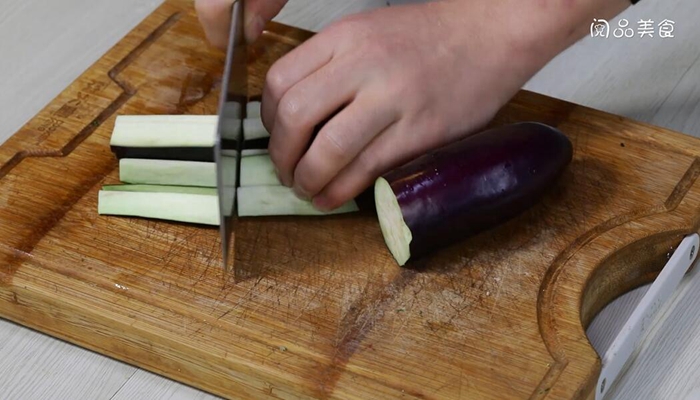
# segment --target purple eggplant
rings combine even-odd
[[[430,254],[436,250],[508,221],[536,204],[573,159],[573,147],[568,138],[557,129],[538,122],[523,122],[490,129],[445,146],[407,163],[377,179],[374,186],[375,204],[385,243],[399,265],[404,266],[408,261]]]

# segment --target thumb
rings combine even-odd
[[[231,19],[231,7],[235,0],[195,0],[195,9],[199,20],[204,30],[207,40],[214,46],[222,50],[226,48],[228,41],[228,36]]]
[[[252,42],[257,39],[262,32],[266,23],[272,20],[281,10],[287,2],[287,0],[245,0],[245,35],[248,41]]]

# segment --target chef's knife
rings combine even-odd
[[[244,35],[244,0],[238,0],[233,3],[231,14],[231,24],[218,113],[218,123],[215,144],[215,156],[217,175],[217,188],[220,212],[220,232],[223,254],[223,267],[227,273],[230,269],[229,262],[232,258],[234,237],[233,233],[237,218],[236,191],[239,185],[241,151],[243,140],[243,126],[248,100],[247,45]]]

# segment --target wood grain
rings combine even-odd
[[[436,254],[418,270],[396,268],[382,242],[375,216],[370,214],[305,221],[295,219],[261,220],[242,239],[243,258],[255,260],[261,278],[235,285],[220,273],[216,230],[134,219],[103,218],[95,215],[98,185],[116,181],[115,162],[108,149],[109,131],[118,113],[214,113],[222,56],[206,48],[188,2],[172,1],[165,4],[0,148],[2,261],[0,297],[2,316],[226,397],[399,397],[568,398],[589,396],[597,374],[598,360],[584,333],[585,324],[608,299],[653,277],[661,259],[683,234],[696,231],[700,190],[696,182],[699,143],[692,138],[524,91],[498,115],[494,125],[533,118],[559,127],[573,139],[577,155],[567,175],[541,205],[508,224]],[[258,88],[271,61],[294,46],[289,35],[306,36],[298,31],[274,25],[250,70]]]

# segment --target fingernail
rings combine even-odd
[[[274,170],[274,172],[278,180],[282,186],[291,187],[291,185],[289,181],[283,177],[278,168],[275,165]]]
[[[280,180],[283,186],[290,188],[292,187],[292,183],[290,179],[289,179],[284,176],[280,176]]]
[[[314,197],[312,201],[312,205],[317,209],[324,212],[330,211],[328,200],[325,196],[321,195]]]
[[[310,197],[307,192],[306,192],[302,189],[299,187],[295,185],[293,189],[294,194],[300,199],[302,200],[309,201],[310,199]]]

